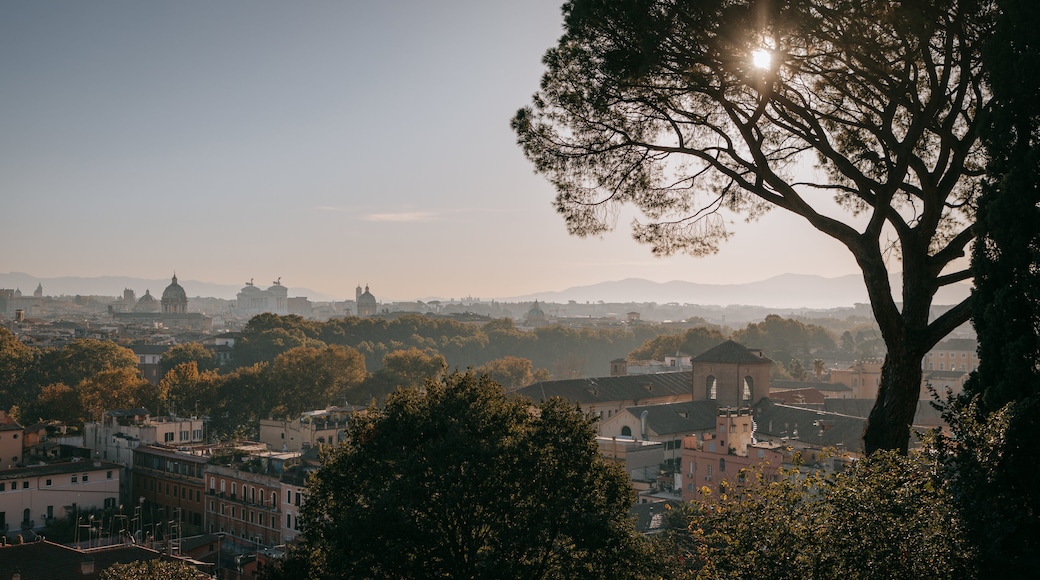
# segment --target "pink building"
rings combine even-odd
[[[741,470],[758,469],[769,480],[775,480],[783,460],[778,443],[758,443],[754,441],[754,428],[750,408],[737,409],[720,408],[716,421],[716,428],[713,433],[704,435],[702,442],[696,436],[684,437],[682,455],[682,501],[691,501],[703,497],[703,489],[711,490],[709,497],[719,497],[721,493],[732,494],[751,482],[754,475]]]

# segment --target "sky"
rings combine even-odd
[[[513,113],[530,102],[542,73],[541,56],[562,34],[561,0],[390,1],[230,1],[184,2],[5,0],[0,9],[0,272],[26,272],[38,277],[85,276],[178,277],[222,284],[267,283],[278,278],[289,288],[308,288],[336,298],[353,298],[355,285],[369,285],[379,300],[409,300],[428,297],[511,297],[627,278],[726,284],[759,281],[785,272],[836,277],[859,272],[847,250],[794,217],[777,210],[748,225],[737,215],[729,227],[736,234],[716,256],[655,258],[631,237],[628,214],[622,216],[615,231],[600,238],[571,237],[551,205],[554,191],[523,156],[508,125]]]

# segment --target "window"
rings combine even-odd
[[[744,377],[743,383],[742,398],[743,401],[751,401],[752,397],[753,383],[753,378],[749,375]]]
[[[194,429],[192,435],[194,440],[201,440],[203,436],[202,434],[202,430],[200,429]]]
[[[48,487],[52,486],[52,480],[50,479],[46,479],[45,482],[45,486]]]
[[[621,430],[621,436],[630,437],[632,436],[632,431],[630,427],[628,426],[623,426]]]
[[[82,480],[84,483],[88,482],[88,474],[83,474],[82,479]]]
[[[106,509],[110,509],[115,507],[116,503],[116,499],[114,498],[105,498],[104,501],[104,506]]]
[[[720,473],[725,472],[725,469],[726,463],[724,458],[720,458],[719,461],[719,469]]]
[[[29,481],[26,481],[22,482],[22,488],[25,489],[29,489],[29,485],[30,483]]]
[[[46,509],[46,518],[51,520],[54,516],[53,515],[53,510],[54,506],[53,505],[49,505]]]
[[[713,375],[709,375],[706,380],[706,398],[709,400],[713,400],[717,399],[717,380]]]
[[[232,482],[231,487],[231,497],[234,498],[236,497],[237,489],[237,484],[234,482]]]
[[[113,477],[113,472],[110,470],[106,472],[106,479],[112,479]]]
[[[164,442],[168,443],[174,441],[174,433],[172,432],[166,432],[168,433],[164,433]]]
[[[72,476],[71,477],[71,483],[76,484],[74,483],[78,483],[78,476],[74,475]]]
[[[5,491],[6,485],[6,483],[0,483],[0,492],[1,492]]]
[[[185,430],[181,430],[183,431],[180,431],[180,440],[183,441],[187,441],[189,438],[189,431]]]

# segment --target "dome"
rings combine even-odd
[[[176,275],[174,274],[171,284],[164,290],[161,301],[163,313],[185,313],[187,310],[187,295],[183,288],[178,284]]]
[[[371,294],[367,285],[366,286],[364,292],[357,296],[357,312],[359,316],[372,316],[376,314],[378,309],[376,298]]]
[[[537,299],[527,313],[527,318],[530,319],[534,318],[537,319],[545,319],[545,314],[543,310],[539,307]]]
[[[182,301],[186,302],[187,298],[186,293],[182,287],[178,284],[176,275],[173,275],[171,284],[164,290],[162,297],[162,302],[175,301],[179,302]]]
[[[150,294],[150,290],[146,290],[145,294],[137,301],[133,311],[140,312],[155,312],[159,310],[159,304],[153,295]]]

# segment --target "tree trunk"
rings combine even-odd
[[[877,399],[868,419],[864,435],[865,452],[868,454],[885,449],[897,450],[903,454],[907,454],[910,435],[910,429],[917,407],[920,394],[922,374],[921,365],[921,356],[909,353],[904,349],[894,351],[890,350],[882,368],[882,374]]]

